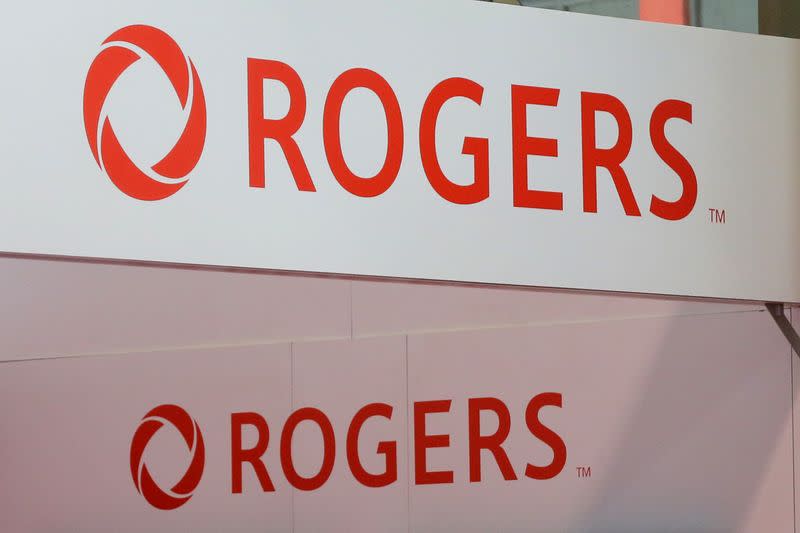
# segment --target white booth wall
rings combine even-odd
[[[761,304],[310,275],[246,272],[0,256],[0,405],[0,531],[376,531],[789,532],[797,529],[795,408],[800,368],[790,347]],[[132,436],[146,411],[163,403],[178,403],[195,418],[206,440],[205,471],[190,501],[174,511],[155,510],[136,490],[128,464]],[[294,490],[280,472],[277,447],[279,428],[290,412],[307,405],[321,408],[336,428],[336,461],[331,479],[317,491]],[[505,445],[519,480],[504,480],[490,454],[481,456],[482,482],[470,483],[466,431],[468,398],[499,397],[512,411],[512,429]],[[364,488],[349,475],[343,452],[344,429],[358,407],[379,400],[395,407],[391,422],[365,429],[364,461],[371,471],[383,467],[373,448],[377,440],[397,441],[398,481],[381,488]],[[265,494],[250,469],[245,470],[242,494],[231,491],[231,412],[258,411],[268,418],[273,437],[264,459],[278,490]],[[547,463],[549,451],[524,431],[524,406],[532,396],[545,392],[561,393],[564,405],[543,411],[542,418],[566,443],[567,465],[553,480],[530,480],[521,475],[526,462]],[[450,446],[428,451],[429,468],[454,471],[454,483],[422,486],[415,481],[412,416],[414,402],[451,399],[451,412],[429,417],[429,432],[450,435]],[[756,2],[700,2],[700,24],[755,32]],[[312,474],[319,462],[319,435],[299,431],[294,457],[300,470]],[[638,2],[597,0],[593,2],[548,2],[579,10],[636,17]],[[159,470],[181,469],[185,450],[167,438],[147,460]]]
[[[0,514],[10,531],[222,531],[660,531],[793,531],[795,523],[794,386],[800,379],[790,347],[762,306],[752,304],[318,276],[238,272],[10,257],[0,259],[2,362],[0,366]],[[348,476],[340,445],[332,478],[317,492],[291,490],[277,465],[278,422],[298,406],[319,406],[333,420],[338,440],[354,410],[375,400],[399,407],[394,421],[399,460],[399,481],[382,489],[365,489]],[[207,443],[206,472],[191,502],[168,513],[152,508],[137,494],[126,463],[131,436],[145,410],[168,401],[184,406],[199,422]],[[547,461],[547,448],[517,434],[521,410],[532,395],[552,390],[563,394],[563,408],[543,412],[543,420],[563,437],[569,454],[566,466],[556,479],[504,481],[490,455],[482,459],[484,482],[467,481],[466,398],[495,396],[507,402],[513,414],[508,450],[516,469],[532,457]],[[230,494],[230,456],[220,452],[230,431],[223,414],[260,407],[271,414],[273,441],[265,457],[278,492],[264,495],[251,471],[245,474],[244,494]],[[453,485],[415,485],[408,418],[412,401],[452,398],[451,414],[429,416],[429,428],[452,434],[450,449],[428,451],[429,468],[455,470]],[[311,432],[296,451],[298,464],[312,473],[319,462],[318,435]],[[591,466],[590,480],[575,475],[579,466]]]

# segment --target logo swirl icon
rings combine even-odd
[[[137,490],[152,506],[162,510],[171,510],[180,507],[190,499],[202,476],[205,460],[205,450],[202,434],[197,424],[184,409],[175,405],[166,404],[154,408],[145,415],[137,429],[132,440],[130,452],[130,465],[132,478]],[[170,423],[179,431],[192,455],[191,463],[182,478],[168,491],[162,490],[153,479],[143,459],[143,453],[149,442],[156,432],[163,427],[165,422]]]
[[[195,66],[170,36],[156,28],[144,25],[131,25],[116,31],[104,41],[103,47],[90,66],[85,82],[83,103],[84,123],[88,141],[96,162],[118,188],[128,196],[145,201],[161,200],[175,193],[188,182],[187,176],[199,161],[204,145],[206,133],[206,106],[203,90]],[[186,125],[173,148],[146,172],[139,168],[126,153],[119,141],[109,118],[103,111],[107,96],[116,81],[125,70],[141,58],[146,53],[159,65],[171,83],[183,109],[188,109]]]

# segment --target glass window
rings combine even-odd
[[[634,19],[653,20],[744,32],[759,33],[759,9],[758,0],[494,0],[500,2],[538,8],[553,9]]]
[[[758,0],[693,0],[692,5],[693,25],[705,27],[753,33],[758,33]]]
[[[639,19],[639,0],[520,0],[519,3],[526,6],[577,12],[635,19]]]

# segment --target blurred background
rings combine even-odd
[[[758,33],[800,38],[800,0],[492,0],[496,3],[512,4],[537,8],[552,9],[626,18],[648,20],[751,33]]]

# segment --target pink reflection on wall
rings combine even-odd
[[[686,0],[640,0],[640,19],[649,21],[680,24],[684,25],[688,23],[688,10]]]

